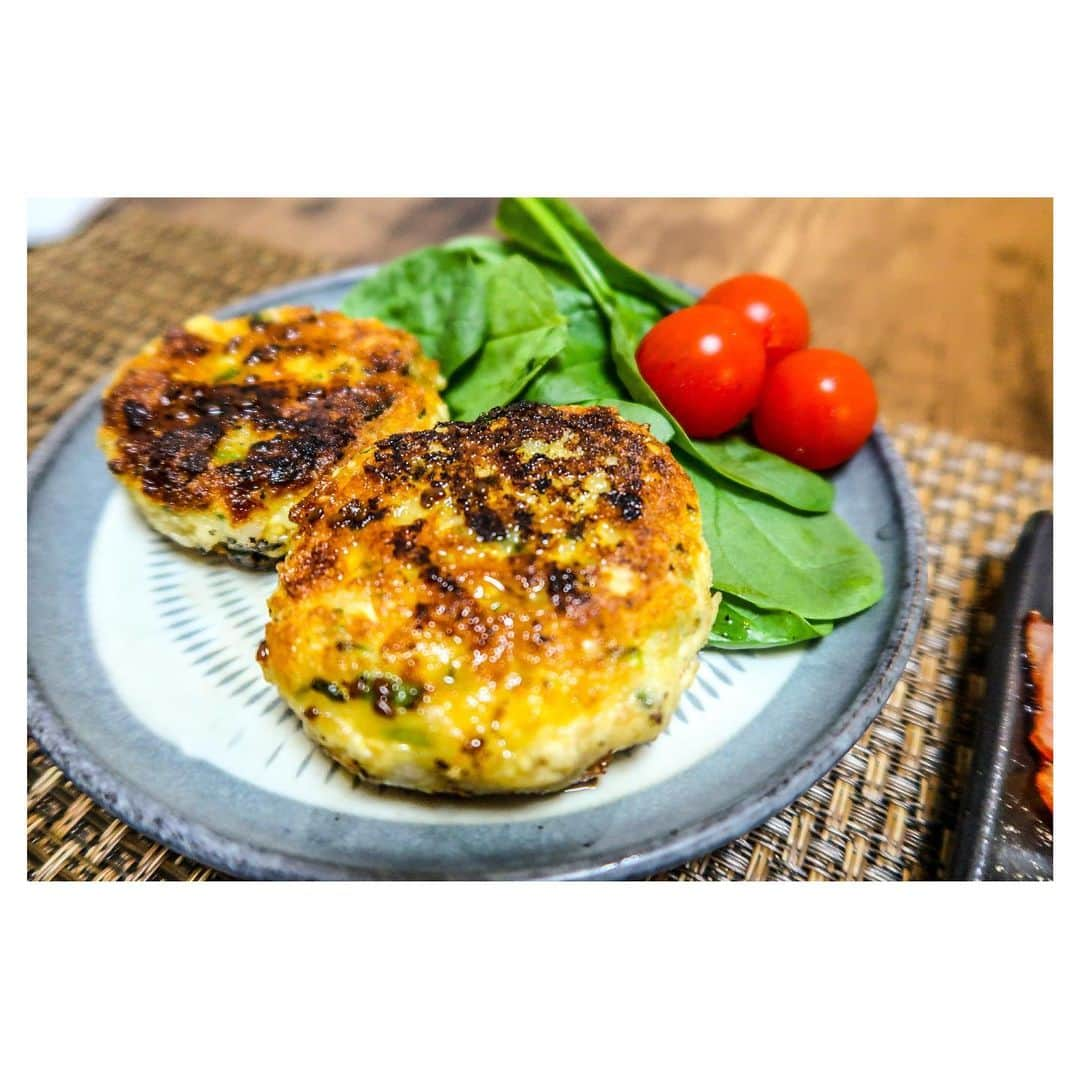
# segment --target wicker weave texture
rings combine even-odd
[[[930,559],[930,592],[923,625],[905,673],[878,719],[837,766],[792,805],[743,838],[697,861],[657,876],[657,880],[890,880],[940,877],[947,866],[958,804],[969,767],[973,717],[983,690],[982,672],[1004,561],[1028,515],[1051,504],[1051,463],[911,424],[890,431],[907,464],[926,516]],[[106,218],[76,240],[32,254],[29,261],[30,335],[28,382],[29,442],[35,444],[64,410],[121,355],[180,317],[274,285],[328,269],[325,262],[277,252],[195,228],[168,223],[143,210],[129,209]],[[223,877],[132,831],[77,790],[32,741],[28,740],[28,877],[37,880],[205,880]]]

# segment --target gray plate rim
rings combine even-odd
[[[893,691],[913,650],[928,592],[924,517],[898,452],[879,423],[867,444],[879,455],[901,510],[904,529],[904,571],[899,590],[896,616],[878,662],[849,707],[824,738],[783,779],[671,840],[661,840],[616,861],[597,864],[586,857],[566,864],[543,877],[567,880],[639,878],[702,856],[747,833],[792,802],[826,774],[865,732]],[[315,879],[339,876],[332,865],[316,860],[284,855],[233,839],[181,817],[149,793],[120,784],[93,752],[72,740],[32,671],[28,671],[28,731],[78,789],[137,831],[199,863],[234,876],[261,879]],[[377,270],[380,264],[364,264],[283,284],[220,307],[215,314],[226,317],[289,301],[297,290],[313,291],[351,283]],[[52,459],[97,402],[108,375],[95,382],[49,430],[28,461],[28,504],[38,480]]]

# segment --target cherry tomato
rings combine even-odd
[[[667,315],[644,336],[637,350],[638,369],[668,410],[692,437],[714,438],[733,428],[747,416],[758,399],[767,366],[760,332],[744,316],[720,307],[696,305]]]
[[[849,459],[870,435],[877,415],[877,398],[871,377],[856,359],[842,352],[824,349],[807,349],[790,354],[769,369],[759,402],[753,416],[754,434],[762,447],[808,468],[817,470],[831,468]]]
[[[737,276],[715,285],[706,293],[699,303],[706,305],[716,305],[740,312],[763,329],[767,363],[772,364],[794,351],[806,348],[809,342],[810,324],[807,308],[798,293],[782,280],[762,274],[751,273]]]

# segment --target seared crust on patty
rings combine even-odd
[[[528,403],[492,411],[473,423],[446,423],[428,431],[391,436],[348,461],[293,512],[305,528],[280,570],[259,660],[314,739],[348,769],[383,784],[468,794],[562,789],[611,752],[652,739],[664,728],[693,672],[715,611],[697,498],[690,480],[665,446],[608,407],[550,407]]]
[[[336,465],[351,449],[366,446],[392,432],[429,427],[447,415],[437,392],[442,383],[436,363],[423,355],[414,337],[373,320],[354,320],[337,313],[289,306],[221,322],[200,315],[156,339],[121,367],[105,394],[100,442],[114,474],[125,484],[154,526],[184,545],[232,553],[281,556],[295,528],[287,513],[322,474]]]

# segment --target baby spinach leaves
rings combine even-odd
[[[562,351],[567,342],[567,319],[560,313],[551,289],[537,268],[521,255],[512,255],[491,270],[486,281],[486,306],[488,314],[486,340],[478,357],[455,381],[446,395],[447,404],[456,419],[471,420],[490,409],[514,400],[549,359]]]
[[[613,290],[631,294],[652,302],[665,311],[672,311],[695,303],[693,295],[675,284],[633,269],[620,261],[605,248],[580,212],[564,200],[552,198],[508,198],[501,201],[496,215],[496,226],[513,241],[532,253],[557,262],[572,261],[573,257],[568,251],[564,238],[569,238],[595,268],[598,278]]]
[[[721,601],[708,641],[709,647],[720,649],[746,649],[773,648],[822,638],[832,631],[834,625],[829,622],[810,622],[791,612],[762,610],[733,596],[725,595]]]
[[[822,476],[759,448],[736,433],[717,440],[691,440],[691,446],[681,445],[715,472],[749,489],[757,491],[798,510],[815,513],[829,511],[833,501],[833,486]]]
[[[426,353],[438,359],[443,374],[449,377],[479,350],[484,341],[486,321],[485,283],[477,254],[468,248],[452,249],[428,247],[389,263],[372,276],[357,283],[343,300],[342,311],[352,318],[376,318],[390,325],[405,328],[417,338]]]
[[[608,334],[605,320],[587,292],[580,288],[565,270],[552,264],[539,262],[535,264],[552,290],[556,305],[567,321],[567,342],[561,353],[550,361],[526,391],[525,397],[530,400],[553,405],[570,404],[601,397],[622,398],[624,390],[615,373],[609,351]]]
[[[873,553],[833,511],[817,514],[797,513],[755,493],[716,478],[704,470],[699,463],[682,454],[680,459],[697,489],[702,512],[703,531],[710,551],[715,587],[765,609],[788,611],[809,620],[829,621],[849,616],[876,603],[884,591],[881,567]]]
[[[563,352],[551,360],[527,389],[524,396],[526,400],[553,405],[574,404],[601,397],[619,398],[624,392],[606,358],[602,363],[584,352],[575,333],[574,322],[568,323],[568,343]]]

